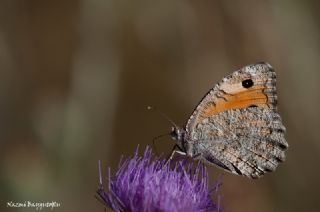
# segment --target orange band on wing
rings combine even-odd
[[[223,95],[216,98],[215,97],[215,102],[210,102],[208,103],[200,114],[198,121],[199,122],[206,118],[227,110],[241,108],[246,108],[251,106],[264,107],[268,107],[267,105],[267,101],[268,101],[267,97],[263,92],[264,87],[262,86],[254,86],[254,87],[247,89],[247,90],[231,94],[223,94]]]

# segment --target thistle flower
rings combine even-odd
[[[177,212],[184,211],[188,212],[199,211],[220,211],[219,206],[219,196],[217,204],[212,201],[212,195],[216,192],[219,182],[209,190],[208,183],[208,175],[205,167],[200,163],[195,167],[183,161],[179,161],[167,166],[166,161],[157,157],[153,159],[152,151],[147,147],[142,157],[138,156],[138,148],[133,157],[122,162],[120,161],[118,169],[114,177],[111,176],[109,167],[108,186],[106,191],[102,186],[101,168],[100,171],[100,183],[97,192],[98,196],[103,204],[108,207],[117,212],[122,211],[128,211],[135,212],[146,211]]]

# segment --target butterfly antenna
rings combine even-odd
[[[156,108],[151,106],[147,106],[147,107],[148,110],[152,110],[158,113],[168,121],[175,127],[178,128],[178,125],[174,122],[164,113]]]
[[[171,133],[168,133],[164,134],[154,137],[152,141],[153,145],[153,147],[157,155],[158,155],[158,152],[156,146],[156,141],[161,138],[165,136],[171,135],[169,134]]]

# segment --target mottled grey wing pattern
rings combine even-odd
[[[279,163],[285,159],[285,150],[289,146],[284,138],[285,128],[282,123],[280,116],[277,112],[276,77],[273,68],[266,62],[247,66],[235,72],[231,75],[225,78],[212,89],[204,98],[200,103],[189,120],[186,126],[185,140],[187,148],[187,154],[194,157],[196,156],[209,163],[217,165],[233,173],[253,178],[261,177],[264,173],[275,170]]]
[[[257,178],[267,172],[275,170],[279,163],[285,160],[285,156],[284,151],[288,146],[284,136],[285,129],[278,114],[269,109],[254,107],[256,108],[235,109],[229,110],[203,120],[194,130],[193,137],[197,142],[194,143],[194,151],[202,153],[200,157],[206,162],[213,163],[236,174],[243,175],[253,178]]]

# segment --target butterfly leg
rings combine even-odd
[[[166,166],[169,162],[170,161],[172,160],[173,156],[177,153],[181,155],[186,155],[186,153],[181,150],[178,145],[174,145],[174,146],[171,152],[170,156],[166,162],[165,162],[164,166]],[[177,149],[178,147],[178,151]]]
[[[196,159],[201,156],[201,153],[199,153],[193,156],[192,155],[192,159]]]

